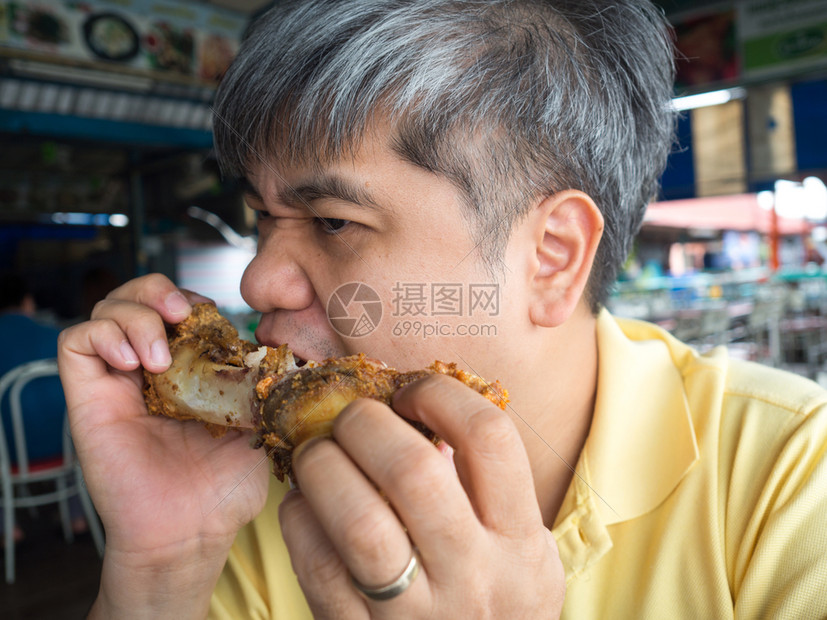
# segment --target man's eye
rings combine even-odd
[[[328,234],[335,234],[345,228],[350,222],[349,220],[334,218],[316,218],[317,222],[324,232]]]

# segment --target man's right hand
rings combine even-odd
[[[150,275],[125,283],[96,305],[90,321],[66,329],[60,336],[58,360],[68,408],[72,435],[90,493],[106,530],[107,539],[100,593],[93,610],[107,616],[204,617],[210,596],[237,531],[259,513],[266,499],[269,464],[262,451],[250,449],[250,435],[233,431],[215,440],[201,424],[147,415],[142,393],[142,366],[151,372],[165,371],[170,362],[164,323],[178,323],[191,313],[191,304],[204,298],[180,290],[164,276]]]

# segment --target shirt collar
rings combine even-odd
[[[596,496],[595,503],[605,525],[635,518],[653,509],[667,497],[699,457],[699,451],[677,356],[689,351],[684,347],[677,347],[669,335],[654,326],[642,322],[614,318],[604,309],[597,319],[597,336],[599,356],[597,393],[592,426],[581,456],[585,481]]]

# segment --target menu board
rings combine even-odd
[[[674,23],[678,52],[676,86],[678,90],[711,84],[723,86],[736,81],[739,77],[739,56],[737,50],[735,12],[730,10],[697,14]]]
[[[763,77],[788,74],[802,70],[827,66],[827,0],[756,0],[738,3],[738,17],[739,35],[743,56],[743,72],[746,77]]]
[[[167,72],[211,82],[220,79],[236,53],[247,22],[247,15],[215,7],[176,0],[68,0],[45,2],[41,0],[0,0],[0,54],[3,47],[47,54],[74,61],[96,61],[112,68],[127,67],[148,73]]]

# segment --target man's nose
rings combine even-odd
[[[241,281],[241,295],[255,311],[264,313],[276,310],[301,310],[311,305],[315,297],[314,289],[299,259],[301,255],[295,244],[286,239],[279,239],[279,235],[271,235],[260,243],[257,254],[246,268]]]

